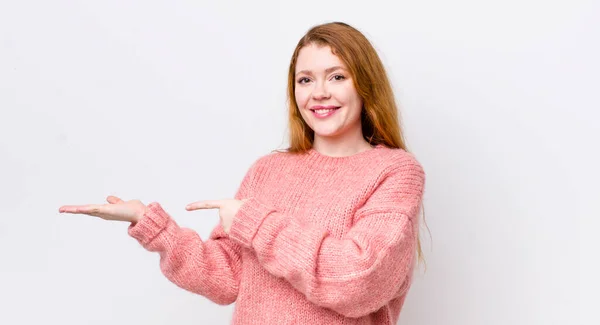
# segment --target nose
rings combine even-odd
[[[328,99],[330,96],[330,94],[325,84],[325,82],[321,81],[323,82],[317,82],[313,83],[315,84],[312,94],[313,99],[318,100]]]

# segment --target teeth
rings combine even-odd
[[[320,114],[324,114],[334,110],[335,109],[319,109],[317,110],[314,111]]]

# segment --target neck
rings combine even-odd
[[[340,157],[349,156],[368,150],[372,149],[372,147],[363,137],[362,132],[358,132],[356,136],[337,137],[324,137],[316,135],[313,144],[313,149],[324,155],[335,157]]]

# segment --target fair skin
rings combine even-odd
[[[322,154],[335,157],[349,156],[367,150],[371,149],[371,145],[363,138],[360,119],[363,103],[354,85],[352,77],[345,64],[334,54],[329,46],[321,46],[311,43],[300,50],[296,64],[295,87],[295,94],[297,105],[304,120],[315,133],[313,148]],[[337,108],[331,116],[320,118],[311,110],[320,107],[333,107]]]
[[[107,199],[108,204],[100,205],[93,204],[83,205],[66,205],[59,208],[59,213],[84,214],[112,221],[122,221],[134,223],[138,222],[144,215],[147,208],[141,201],[137,200],[124,201],[116,196],[108,196]],[[240,200],[232,199],[225,199],[221,200],[208,200],[191,203],[186,206],[186,210],[191,211],[202,209],[219,209],[220,222],[225,232],[229,233],[234,216],[245,201],[245,199]]]
[[[329,46],[319,46],[312,44],[301,49],[296,63],[295,88],[296,103],[303,118],[315,134],[313,148],[322,154],[334,157],[349,156],[373,148],[363,137],[360,118],[363,103],[354,86],[352,78],[344,63],[334,54]],[[143,217],[147,208],[140,200],[125,201],[115,196],[107,196],[108,204],[66,205],[59,208],[60,213],[84,214],[101,218],[106,220],[136,223]],[[209,200],[194,202],[186,206],[187,212],[202,209],[218,209],[221,225],[225,232],[229,233],[234,217],[246,200],[225,199],[221,200]]]

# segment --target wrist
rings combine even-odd
[[[141,205],[137,210],[137,211],[134,215],[132,222],[134,224],[138,222],[145,216],[147,210],[147,206],[143,205]]]

